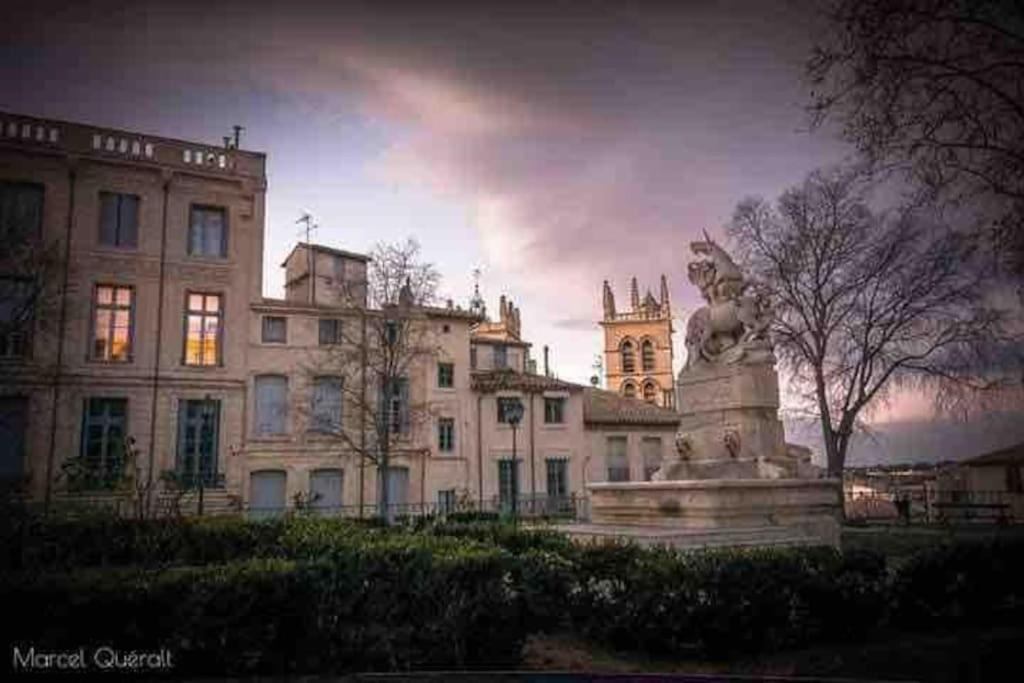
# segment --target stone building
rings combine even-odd
[[[660,281],[660,297],[656,300],[649,289],[641,300],[636,278],[632,278],[630,290],[630,309],[623,311],[617,310],[612,288],[606,280],[603,285],[603,319],[600,323],[604,332],[604,353],[605,385],[607,389],[628,398],[639,398],[659,406],[671,408],[675,406],[675,396],[673,370],[672,316],[666,277],[662,275]]]
[[[363,331],[384,314],[367,301],[367,255],[301,242],[285,258],[285,297],[264,297],[262,283],[266,162],[264,154],[87,125],[0,113],[0,235],[11,248],[0,260],[0,475],[39,502],[124,502],[149,482],[158,502],[171,482],[204,490],[206,511],[246,508],[254,513],[274,513],[300,504],[348,514],[365,511],[378,500],[378,467],[363,454],[374,429],[355,398],[380,394],[352,360],[365,345]],[[452,305],[415,307],[415,326],[431,350],[410,366],[382,412],[396,427],[387,490],[398,511],[449,509],[460,503],[507,510],[514,496],[526,512],[560,511],[592,481],[647,477],[657,452],[669,447],[673,413],[618,394],[594,391],[535,371],[517,307],[503,295],[496,320],[489,319],[478,291],[465,309]],[[615,373],[620,382],[634,381],[639,396],[653,382],[655,403],[671,392],[671,321],[664,283],[660,303],[649,296],[629,314],[606,314],[605,331],[618,355],[624,339],[634,340],[639,359],[632,374]],[[525,414],[514,430],[506,418],[510,399],[521,400]],[[618,470],[623,443],[628,472]]]
[[[0,222],[6,248],[21,243],[29,253],[46,253],[54,258],[42,263],[3,261],[4,309],[6,336],[18,335],[19,343],[3,345],[0,454],[6,479],[22,482],[33,497],[47,501],[64,492],[98,487],[126,465],[126,437],[131,436],[145,465],[141,476],[154,479],[161,470],[193,467],[201,443],[211,485],[219,473],[236,482],[240,473],[228,453],[244,440],[249,304],[261,295],[266,160],[263,154],[93,126],[0,113]],[[11,311],[24,287],[42,274],[47,281],[33,314],[21,322],[11,320]]]

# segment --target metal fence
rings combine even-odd
[[[1003,491],[936,490],[919,488],[890,491],[846,492],[844,501],[846,518],[850,521],[889,521],[909,523],[933,523],[992,522],[1003,523],[1024,522],[1024,494]]]
[[[567,496],[522,496],[517,499],[514,511],[511,499],[490,498],[460,501],[448,504],[435,502],[427,503],[392,504],[387,507],[387,517],[392,520],[413,520],[425,518],[445,518],[454,514],[479,513],[492,514],[508,519],[515,517],[530,520],[589,520],[589,500],[584,496],[574,494]],[[274,518],[290,514],[353,519],[367,519],[379,517],[381,512],[377,504],[331,506],[313,503],[305,505],[293,505],[270,507],[258,507],[246,506],[244,512],[251,519]]]

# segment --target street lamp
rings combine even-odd
[[[512,498],[512,513],[513,523],[517,523],[518,505],[517,437],[517,428],[522,419],[524,411],[524,407],[521,401],[517,398],[513,398],[508,401],[505,410],[505,417],[512,430],[512,454],[510,478]]]

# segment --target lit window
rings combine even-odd
[[[92,358],[96,360],[126,362],[131,360],[131,351],[134,293],[133,288],[128,286],[117,286],[99,285],[95,290],[93,329]]]
[[[188,293],[185,317],[185,365],[210,366],[217,365],[220,361],[222,325],[223,316],[221,294]]]

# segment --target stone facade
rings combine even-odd
[[[649,290],[641,300],[635,277],[631,282],[631,304],[628,310],[620,311],[616,308],[614,295],[608,281],[603,284],[603,301],[604,317],[600,323],[604,331],[604,364],[606,389],[630,398],[639,398],[663,407],[674,407],[673,348],[673,329],[667,282],[663,274],[661,278],[660,297],[656,300]]]
[[[0,114],[0,199],[9,206],[38,203],[40,242],[67,256],[49,276],[50,305],[41,308],[16,340],[4,330],[0,393],[0,475],[38,501],[111,499],[110,486],[95,481],[124,467],[129,442],[134,442],[140,476],[160,489],[164,474],[204,479],[209,498],[259,511],[305,504],[360,510],[378,500],[377,469],[335,431],[321,429],[323,401],[341,415],[336,427],[357,441],[369,428],[344,391],[336,402],[332,392],[360,385],[359,372],[338,365],[337,354],[352,350],[353,332],[374,312],[366,301],[367,256],[331,247],[300,242],[285,260],[285,298],[265,298],[262,291],[266,179],[264,154],[77,124]],[[639,450],[646,435],[668,445],[673,413],[651,423],[630,418],[639,400],[612,405],[593,400],[590,389],[533,372],[529,343],[522,338],[520,310],[502,296],[497,320],[489,320],[478,292],[467,310],[453,305],[417,308],[417,324],[434,351],[408,370],[408,402],[422,408],[394,446],[392,503],[426,510],[467,500],[490,508],[507,505],[512,494],[539,512],[584,494],[588,482],[605,480],[607,441],[625,435],[632,479],[646,476]],[[638,335],[657,339],[658,373],[672,368],[666,294],[660,318],[646,321],[662,330]],[[511,466],[513,429],[499,417],[499,403],[511,397],[523,401],[525,415],[516,430],[515,466]],[[0,274],[0,285],[25,275],[9,258]]]

